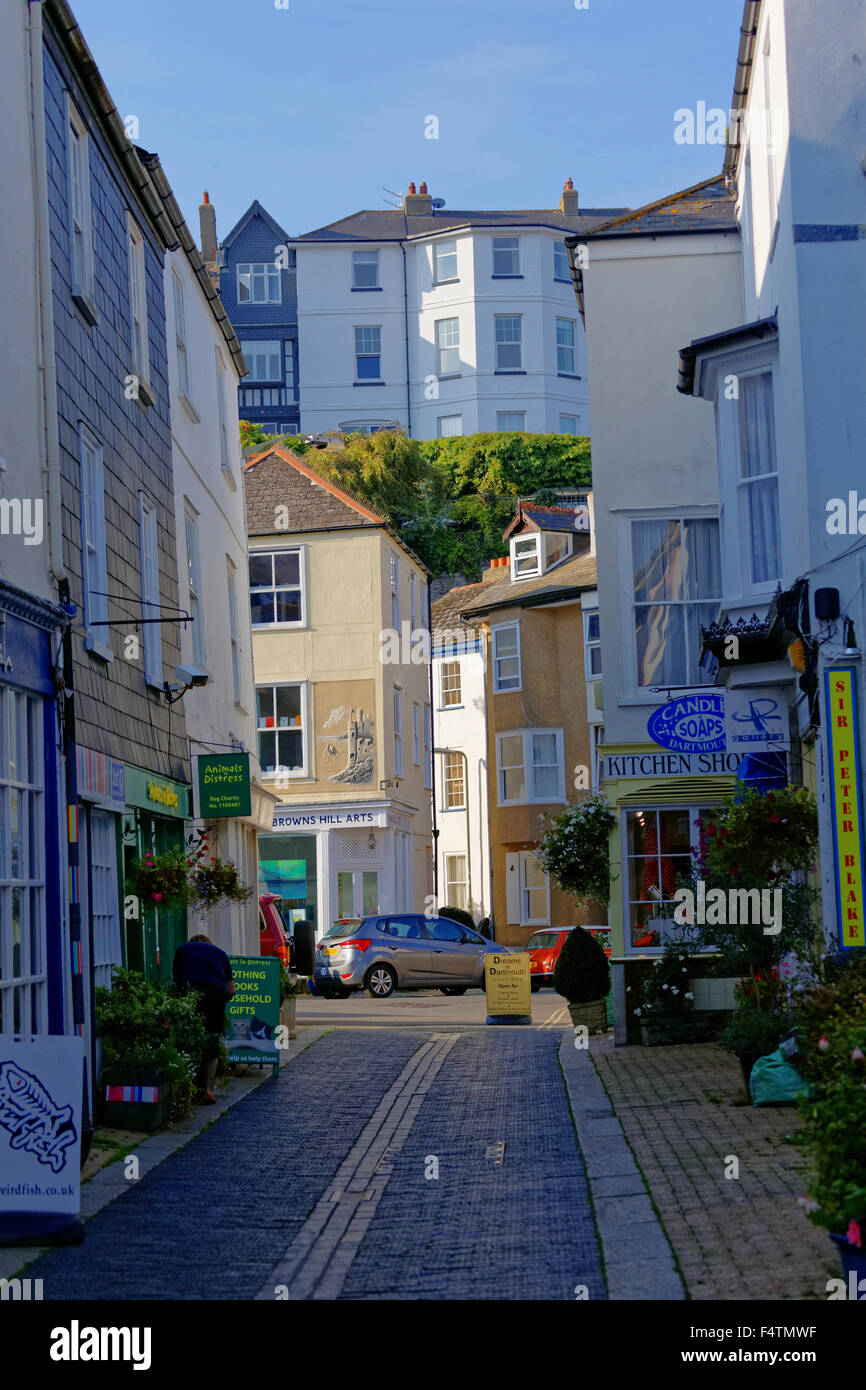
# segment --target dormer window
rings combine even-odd
[[[511,560],[511,576],[513,581],[540,576],[572,554],[572,537],[569,533],[557,532],[537,532],[520,535],[510,540]]]

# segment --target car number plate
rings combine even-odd
[[[325,947],[322,952],[323,956],[330,957],[336,956],[340,952],[340,947]]]

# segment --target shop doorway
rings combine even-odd
[[[187,938],[187,914],[185,908],[170,911],[140,902],[138,919],[125,919],[127,967],[140,972],[149,980],[171,981],[174,952]],[[123,822],[123,868],[125,877],[130,874],[133,861],[150,851],[156,856],[164,854],[173,848],[185,849],[184,823],[138,810],[125,816]]]
[[[337,903],[339,918],[352,917],[364,918],[376,914],[379,910],[379,874],[378,870],[340,870],[337,874]]]

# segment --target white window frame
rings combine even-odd
[[[441,811],[466,811],[466,761],[460,752],[454,750],[444,752],[442,756],[442,786]]]
[[[433,286],[454,283],[459,280],[459,272],[457,242],[456,238],[434,243],[433,250]],[[453,255],[455,270],[453,275],[440,276],[440,262],[451,258]]]
[[[539,577],[544,573],[544,554],[540,532],[529,532],[510,538],[510,571],[512,582],[518,582],[525,579]],[[536,562],[534,566],[525,564],[519,570],[519,563],[532,555],[534,549]]]
[[[460,375],[460,324],[459,315],[436,320],[434,324],[434,333],[436,356],[436,371],[440,379]],[[446,353],[456,354],[456,363],[452,364],[444,357]]]
[[[158,513],[156,505],[148,499],[143,492],[139,492],[139,525],[142,613],[143,618],[156,619],[161,618],[159,576]],[[142,642],[145,678],[147,685],[162,691],[164,682],[161,636],[161,623],[151,622],[142,627]]]
[[[184,286],[177,272],[172,270],[173,305],[174,309],[176,357],[180,400],[196,424],[200,419],[193,403],[191,391],[191,380],[184,291]]]
[[[555,240],[553,244],[554,250],[554,281],[561,283],[571,283],[571,275],[569,262],[567,245],[564,240]],[[561,275],[557,274],[557,263],[560,258],[557,254],[561,247],[561,254],[565,262],[565,275]]]
[[[264,304],[281,304],[282,297],[281,271],[275,261],[262,263],[237,263],[236,268],[236,303],[240,306]],[[256,280],[261,280],[264,294],[259,296],[253,294]],[[244,279],[247,281],[247,297],[242,297],[241,291]],[[275,285],[277,294],[271,293]]]
[[[580,416],[571,414],[559,413],[559,428],[558,432],[560,435],[577,436]],[[574,421],[574,429],[563,427],[563,421]]]
[[[80,421],[79,426],[79,452],[81,508],[82,581],[86,648],[108,661],[114,660],[109,643],[109,627],[92,625],[107,622],[109,617],[104,481],[104,458],[103,447],[89,429]]]
[[[403,731],[402,706],[403,700],[403,690],[396,685],[393,689],[392,703],[393,707],[394,739],[394,775],[398,778],[403,777],[404,773],[402,737]]]
[[[300,712],[301,724],[290,727],[300,728],[301,735],[302,767],[292,770],[280,763],[272,772],[267,772],[262,764],[262,776],[268,778],[289,778],[301,780],[311,778],[313,774],[311,767],[310,708],[310,687],[307,681],[278,681],[256,682],[254,698],[256,745],[257,756],[260,746],[258,736],[260,732],[274,732],[279,734],[280,730],[275,724],[272,731],[259,723],[258,694],[260,690],[276,690],[282,688],[297,687],[300,691]],[[276,712],[275,695],[271,704]],[[279,753],[279,738],[275,745]]]
[[[226,396],[225,389],[225,360],[220,349],[215,347],[215,362],[217,405],[217,425],[219,438],[220,460],[220,465],[223,472],[233,478],[232,455],[229,445]]]
[[[251,383],[285,384],[284,351],[283,339],[246,339],[240,342],[241,351],[250,373],[249,377],[245,379],[245,386]],[[259,357],[265,361],[265,371],[271,373],[271,360],[277,358],[277,370],[275,375],[259,375],[257,369]]]
[[[631,940],[631,907],[633,900],[630,895],[631,889],[629,867],[628,838],[628,814],[641,812],[651,815],[668,812],[688,812],[689,818],[690,848],[697,848],[699,841],[699,833],[695,823],[702,813],[712,808],[714,799],[710,796],[698,806],[669,803],[648,806],[630,805],[623,807],[619,828],[621,851],[620,861],[622,868],[620,889],[623,914],[623,935],[626,955],[662,955],[665,945],[660,941],[658,945],[634,947]]]
[[[149,344],[146,287],[146,265],[145,246],[143,234],[131,214],[127,210],[127,236],[131,338],[130,365],[132,374],[138,377],[138,399],[152,405],[154,398],[150,383]]]
[[[382,374],[382,325],[376,324],[354,324],[353,329],[353,342],[355,365],[355,380],[359,382],[366,382],[381,383],[383,379]],[[359,350],[359,331],[363,334],[372,331],[378,334],[378,352],[370,349]],[[364,377],[359,374],[359,361],[375,358],[378,360],[379,366],[378,375],[374,377]]]
[[[450,852],[443,856],[444,862],[445,896],[447,905],[469,911],[469,889],[466,852]],[[462,872],[455,874],[454,869],[456,865],[462,865]]]
[[[187,498],[184,507],[185,550],[186,548],[189,610],[192,619],[192,643],[194,663],[203,668],[206,664],[206,644],[204,626],[204,613],[199,531],[198,526],[199,516]]]
[[[95,322],[95,285],[89,159],[89,134],[85,123],[71,98],[67,92],[67,121],[66,125],[70,270],[72,295],[91,323]]]
[[[0,920],[5,924],[0,939],[0,1026],[5,1039],[12,1033],[48,1032],[47,974],[48,970],[46,882],[45,808],[46,776],[43,734],[44,698],[37,693],[0,682],[0,744],[0,826],[11,826],[11,797],[17,801],[19,830],[16,871],[12,874],[13,841],[6,832],[0,838]],[[20,892],[20,951],[16,970],[12,929],[12,895]],[[24,757],[9,756],[8,740],[11,734],[13,746],[21,749]],[[15,1028],[16,1001],[19,1009],[19,1028]]]
[[[571,377],[577,375],[576,371],[577,331],[576,320],[561,316],[556,316],[556,356],[557,374]],[[560,342],[560,330],[563,325],[571,332],[571,342]],[[561,353],[566,355],[561,357]]]
[[[720,355],[707,360],[704,369],[707,377],[702,394],[715,402],[719,489],[720,542],[723,592],[726,608],[756,606],[771,600],[779,582],[778,578],[755,584],[751,579],[751,552],[747,509],[743,504],[743,494],[748,489],[741,486],[740,417],[740,394],[743,378],[771,374],[776,451],[777,507],[779,530],[779,561],[782,574],[788,573],[788,551],[791,546],[783,520],[782,506],[784,493],[778,423],[781,418],[778,390],[778,352],[775,344],[762,344],[758,347]],[[736,378],[738,397],[730,400],[726,395],[726,380]]]
[[[492,236],[492,278],[522,278],[521,265],[521,237],[509,235],[505,236]],[[515,259],[511,262],[517,268],[506,272],[497,269],[497,253],[510,255]],[[496,243],[511,242],[514,246],[504,247]]]
[[[602,663],[601,651],[600,622],[598,608],[583,610],[584,635],[583,633],[584,647],[585,676],[588,681],[596,681],[601,679],[603,674],[603,663],[598,672],[593,672],[591,659],[593,651],[597,650],[599,654],[599,662]],[[599,625],[599,636],[595,638],[590,638],[590,626],[594,619]]]
[[[307,596],[305,547],[300,545],[272,546],[251,548],[248,553],[248,561],[254,557],[270,556],[271,560],[271,574],[273,582],[275,572],[274,556],[295,552],[298,556],[298,573],[299,577],[297,585],[279,585],[274,582],[267,586],[256,586],[256,592],[276,593],[284,589],[298,589],[300,593],[300,617],[298,621],[276,621],[272,623],[256,623],[252,621],[252,608],[250,609],[252,632],[264,631],[295,630],[307,627]],[[248,579],[248,588],[251,595],[254,590]]]
[[[463,437],[463,424],[462,413],[438,417],[437,422],[437,437],[442,438],[459,437]],[[448,422],[456,422],[460,428],[443,430],[443,426]]]
[[[417,702],[413,702],[413,718],[412,723],[413,745],[413,761],[414,765],[419,766],[421,761],[420,754],[420,706]]]
[[[504,374],[513,373],[523,373],[524,367],[523,344],[524,340],[523,329],[523,315],[519,313],[495,313],[494,319],[495,372]],[[519,337],[514,339],[508,338],[499,339],[499,323],[506,319],[516,321],[519,325]],[[500,347],[505,348],[518,348],[517,365],[501,366],[500,361]]]
[[[391,551],[389,557],[389,581],[391,597],[391,621],[392,629],[400,635],[401,614],[399,580],[399,557]]]
[[[526,411],[496,411],[496,428],[497,432],[526,432]],[[504,424],[502,419],[506,416],[522,418],[522,424],[518,426]]]
[[[496,734],[497,806],[520,805],[553,805],[565,802],[564,736],[562,728],[531,728],[505,731]],[[530,794],[533,790],[531,774],[534,764],[532,760],[532,744],[535,736],[555,736],[558,777],[557,795],[552,797],[541,797]],[[501,745],[503,738],[522,738],[522,749],[525,797],[521,799],[505,799],[503,795],[503,769],[501,753]]]
[[[463,704],[462,697],[462,667],[459,659],[453,658],[441,661],[439,674],[440,680],[440,709],[461,708]],[[448,678],[454,673],[448,668],[456,668],[456,684],[450,684]],[[452,695],[456,695],[455,700],[448,697]]]
[[[373,290],[381,289],[380,264],[380,253],[379,248],[364,248],[355,248],[352,253],[352,289],[356,291]],[[373,283],[369,285],[359,284],[357,272],[360,265],[375,267]]]
[[[432,788],[433,755],[432,710],[428,701],[424,703],[424,785],[427,790]]]
[[[493,688],[494,693],[514,693],[522,690],[522,668],[520,630],[519,620],[508,622],[491,626],[491,653]],[[503,685],[499,669],[500,662],[504,660],[512,660],[516,657],[518,666],[517,685]],[[499,634],[505,632],[514,632],[516,636],[516,652],[507,653],[503,656],[498,652],[499,640]]]
[[[241,674],[238,618],[236,568],[228,556],[227,559],[227,594],[232,672],[234,704],[243,709],[243,691]]]
[[[410,571],[410,627],[413,638],[416,629],[417,619],[417,583],[416,576],[414,571]]]
[[[718,511],[715,507],[696,507],[680,510],[668,508],[647,508],[621,516],[619,520],[620,592],[621,611],[628,625],[629,636],[624,645],[623,672],[627,687],[622,699],[638,704],[649,703],[658,704],[659,696],[653,693],[651,687],[637,685],[637,648],[635,626],[635,601],[632,538],[632,523],[646,520],[687,522],[698,520],[719,520]],[[721,599],[689,600],[692,603],[721,603]],[[722,588],[727,598],[724,569],[722,575]],[[693,681],[696,687],[701,684],[698,671]],[[719,541],[721,547],[722,537],[720,528]]]

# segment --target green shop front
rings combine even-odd
[[[124,880],[130,875],[134,861],[149,853],[160,856],[176,848],[184,849],[186,823],[190,818],[190,787],[186,784],[125,764],[125,810],[122,817],[122,854]],[[187,916],[185,908],[167,910],[156,905],[134,900],[126,896],[124,911],[124,960],[127,967],[141,972],[149,979],[171,979],[174,952],[187,938]]]

